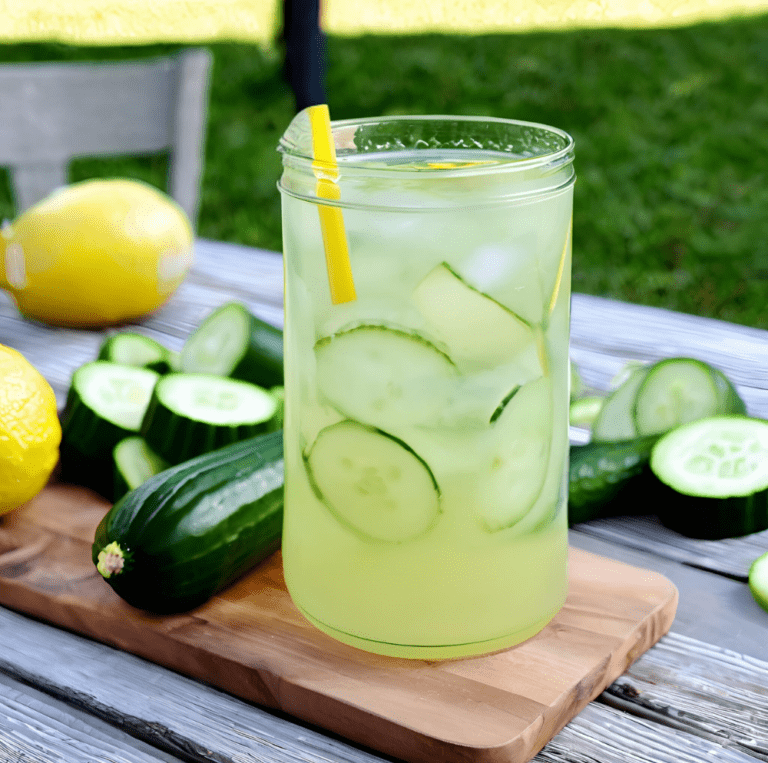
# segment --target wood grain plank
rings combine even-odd
[[[676,634],[670,634],[658,644],[658,648],[644,655],[602,695],[602,701],[628,712],[715,742],[725,747],[743,752],[761,760],[768,760],[768,662],[747,656]]]
[[[577,529],[581,532],[606,541],[628,546],[672,559],[693,567],[732,577],[746,582],[751,563],[768,549],[768,530],[741,537],[712,541],[688,538],[663,526],[654,515],[631,517],[617,517],[606,520],[595,520],[577,525]]]
[[[724,747],[714,741],[661,725],[651,721],[633,717],[614,708],[593,702],[534,758],[535,763],[562,763],[567,760],[576,763],[607,763],[612,760],[624,763],[701,763],[705,761],[716,761],[720,763],[756,763],[758,759],[739,750]]]
[[[117,763],[181,763],[181,759],[159,750],[100,720],[91,715],[10,678],[0,675],[0,760],[4,763]]]
[[[0,655],[0,670],[43,688],[46,692],[141,738],[163,750],[183,749],[193,759],[235,763],[258,760],[276,763],[329,763],[379,763],[386,758],[315,729],[123,652],[0,607],[0,638],[5,646]],[[728,739],[714,740],[623,712],[601,703],[607,692],[582,711],[533,758],[538,763],[697,763],[702,760],[717,760],[726,763],[754,763],[756,758],[726,744]],[[759,696],[765,663],[746,660],[730,652],[717,674],[723,678],[697,687],[686,676],[707,676],[725,651],[692,639],[680,639],[671,632],[641,657],[616,684],[621,685],[627,678],[638,683],[644,675],[657,701],[667,687],[650,681],[658,665],[669,665],[676,653],[688,663],[674,676],[681,696],[674,708],[686,702],[697,704],[706,723],[722,724],[721,707],[729,703],[728,672],[734,659],[738,665],[738,683],[757,683],[757,703],[764,708],[766,695]],[[39,660],[43,649],[48,659]]]

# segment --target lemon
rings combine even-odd
[[[0,238],[0,286],[12,293],[21,314],[55,326],[96,327],[119,324],[142,317],[160,307],[182,282],[192,262],[193,229],[183,210],[166,194],[143,182],[125,179],[87,180],[66,186],[30,208],[3,229]]]
[[[39,372],[16,350],[0,344],[0,515],[20,506],[38,494],[45,485],[58,460],[61,431],[54,392]]]

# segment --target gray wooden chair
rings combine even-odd
[[[67,62],[0,65],[0,166],[8,167],[17,215],[68,181],[68,165],[76,157],[138,155],[169,151],[169,173],[167,190],[196,225],[204,154],[211,56],[204,48],[192,48],[170,56],[117,63],[83,63]]]

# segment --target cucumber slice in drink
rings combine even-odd
[[[229,377],[249,382],[267,388],[283,384],[283,335],[281,330],[257,318],[243,303],[229,302],[210,313],[188,338],[182,348],[179,361],[179,370],[185,373],[203,373]]]
[[[493,424],[492,437],[494,443],[486,469],[478,473],[480,516],[480,522],[487,531],[492,532],[510,527],[523,518],[535,503],[542,489],[547,475],[553,431],[552,424],[552,386],[549,377],[543,377],[521,387],[508,402],[501,414]]]
[[[440,514],[440,491],[430,468],[408,445],[380,430],[347,419],[321,430],[304,460],[313,490],[340,523],[365,540],[397,543],[412,540],[428,532],[435,524]]]
[[[637,391],[644,380],[649,368],[645,366],[639,366],[630,370],[626,378],[606,399],[592,426],[592,436],[595,441],[608,442],[621,441],[634,438],[638,435],[633,414],[634,405]]]
[[[177,464],[208,452],[268,431],[278,410],[278,400],[266,390],[248,382],[204,374],[172,373],[161,377],[154,389],[141,428],[141,433],[153,450],[171,464]]]
[[[113,448],[114,475],[115,485],[113,499],[115,503],[128,492],[136,488],[148,479],[169,467],[168,463],[153,451],[141,436],[132,436],[122,440]]]
[[[768,421],[738,415],[707,417],[675,428],[660,437],[651,454],[650,467],[659,480],[673,490],[668,500],[657,502],[660,520],[667,526],[689,537],[713,539],[741,536],[768,528]]]
[[[395,423],[415,424],[438,415],[448,389],[442,382],[458,375],[457,369],[449,357],[428,340],[413,331],[376,324],[364,324],[319,340],[315,346],[318,387],[326,400],[347,417],[370,424],[391,426]]]
[[[413,292],[413,300],[440,340],[447,346],[449,356],[463,370],[477,370],[491,368],[510,362],[514,357],[535,340],[531,325],[492,298],[469,285],[446,263],[442,263],[429,272]]]
[[[768,611],[768,552],[755,559],[750,567],[748,575],[748,581],[750,590],[755,600],[764,610]]]
[[[702,418],[718,415],[746,414],[746,406],[727,377],[718,369],[698,360],[689,358],[671,358],[659,361],[649,368],[636,394],[633,410],[635,426],[640,435],[666,432],[676,426]]]
[[[169,372],[172,368],[173,360],[171,351],[155,340],[136,332],[125,331],[110,336],[101,344],[97,359],[128,365],[148,368],[162,374]]]

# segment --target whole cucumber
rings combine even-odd
[[[277,550],[281,540],[283,511],[283,450],[282,429],[221,448],[162,471],[128,493],[111,508],[97,528],[92,549],[92,559],[98,570],[115,592],[132,606],[159,614],[178,613],[196,608]]]

